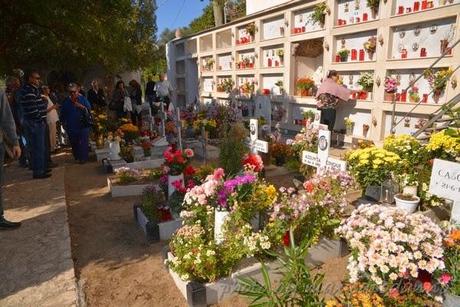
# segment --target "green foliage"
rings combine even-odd
[[[186,31],[185,30],[185,34],[190,35],[196,33],[215,27],[214,15],[213,10],[212,3],[211,3],[205,7],[201,16],[198,17],[191,21]]]
[[[324,26],[326,13],[328,9],[326,2],[323,2],[318,4],[314,7],[313,15],[312,13],[311,17],[310,17],[314,24],[319,23]]]
[[[248,135],[248,131],[242,124],[238,123],[239,124],[234,124],[226,134],[220,147],[219,162],[220,166],[224,169],[227,175],[232,175],[236,174],[240,171],[242,167],[241,162],[244,156],[248,151],[246,145],[242,142]]]
[[[149,186],[143,191],[142,198],[142,202],[141,204],[143,213],[150,221],[154,221],[159,222],[160,218],[159,208],[165,205],[166,201],[165,194],[158,188],[154,186]]]
[[[320,306],[324,304],[323,300],[320,296],[324,276],[320,274],[312,274],[309,268],[305,262],[305,259],[312,242],[307,238],[303,240],[299,246],[295,246],[292,234],[291,235],[291,246],[285,248],[283,253],[276,254],[272,254],[280,263],[280,268],[276,271],[282,276],[279,285],[275,288],[269,274],[267,267],[263,264],[261,269],[263,278],[262,284],[253,278],[248,278],[244,277],[239,279],[239,283],[242,289],[238,292],[252,300],[250,306],[271,306],[275,307],[290,306]]]
[[[110,72],[118,72],[123,70],[136,69],[143,66],[151,61],[154,55],[156,29],[155,6],[153,0],[137,1],[124,0],[108,1],[99,1],[83,0],[77,1],[59,0],[37,1],[26,0],[22,1],[1,1],[0,18],[2,22],[2,40],[0,44],[0,72],[6,72],[16,67],[29,68],[64,70],[81,72],[89,67],[96,66],[102,67]]]

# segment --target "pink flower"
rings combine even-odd
[[[440,276],[439,281],[442,285],[446,285],[452,280],[452,276],[448,273],[444,273]]]
[[[433,288],[432,283],[427,281],[428,282],[424,282],[423,284],[423,288],[427,293],[431,292]]]
[[[216,180],[221,180],[223,178],[225,174],[224,175],[224,170],[222,168],[218,168],[214,171],[213,175],[213,179]]]
[[[183,186],[182,184],[182,180],[177,180],[172,182],[172,186],[177,190],[181,190]]]
[[[194,153],[192,149],[188,148],[184,150],[184,152],[187,158],[192,158],[194,155]]]
[[[391,290],[390,288],[389,295],[388,293],[389,297],[393,298],[397,298],[399,296],[399,292],[397,288],[392,288]]]

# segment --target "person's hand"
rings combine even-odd
[[[15,147],[14,145],[12,149],[12,153],[14,157],[14,158],[18,159],[21,155],[21,149],[19,145],[15,145]]]

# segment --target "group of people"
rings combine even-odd
[[[122,80],[117,82],[110,98],[106,99],[107,93],[99,85],[97,80],[91,81],[91,87],[86,93],[79,83],[68,83],[66,91],[52,90],[49,86],[42,84],[40,75],[38,71],[30,71],[21,83],[20,78],[11,76],[6,79],[6,90],[0,93],[0,185],[3,176],[3,167],[5,151],[13,158],[18,158],[21,166],[31,168],[33,179],[42,179],[49,178],[52,173],[52,169],[56,164],[51,161],[51,154],[57,151],[56,144],[65,145],[70,143],[73,156],[78,163],[84,163],[88,161],[89,147],[89,135],[92,124],[91,108],[99,108],[106,111],[111,118],[116,119],[129,116],[134,124],[140,125],[140,114],[138,107],[143,104],[141,85],[135,80],[130,81],[128,89]],[[164,102],[165,110],[169,109],[172,88],[165,75],[161,74],[158,83],[149,78],[145,90],[145,100],[152,109],[153,113],[157,113],[160,108],[159,100]],[[0,186],[0,229],[8,229],[20,227],[20,223],[11,222],[5,219],[3,215],[2,195]]]

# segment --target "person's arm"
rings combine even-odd
[[[15,146],[19,144],[18,139],[16,132],[16,128],[12,112],[11,111],[6,94],[3,91],[0,95],[0,121],[1,129],[9,141],[13,143]]]

